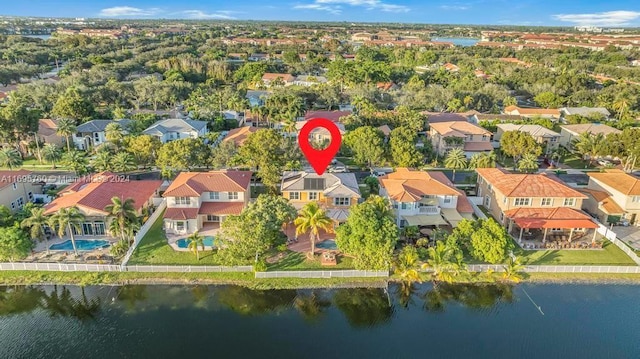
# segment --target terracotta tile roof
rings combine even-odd
[[[378,178],[381,186],[386,190],[389,197],[398,202],[415,202],[420,200],[424,195],[444,195],[459,196],[460,192],[452,186],[451,182],[446,177],[442,172],[428,172],[412,170],[405,168],[399,168],[394,172]]]
[[[515,105],[511,105],[504,108],[504,113],[516,112],[521,115],[551,115],[556,117],[560,117],[560,109],[553,109],[531,108],[521,108]]]
[[[167,208],[163,216],[166,219],[179,220],[196,219],[198,214],[198,208]]]
[[[465,121],[450,121],[444,122],[430,123],[430,128],[436,131],[442,136],[446,137],[451,136],[462,137],[466,137],[466,135],[485,135],[489,136],[492,134],[488,130]]]
[[[19,170],[0,170],[0,189],[12,184],[18,179],[32,174],[32,171],[21,169]]]
[[[309,120],[315,118],[325,118],[330,120],[333,122],[340,122],[340,118],[346,116],[351,115],[353,111],[307,111],[304,118],[305,120]]]
[[[575,209],[566,207],[550,208],[531,208],[523,207],[510,210],[504,212],[505,216],[514,220],[519,227],[524,228],[598,228],[598,226],[591,217],[584,213]]]
[[[601,173],[593,172],[587,173],[589,177],[594,179],[626,195],[640,195],[640,180],[637,178],[621,170],[615,169],[611,169]]]
[[[223,142],[227,142],[231,141],[235,143],[236,146],[241,146],[246,140],[249,135],[259,130],[257,127],[249,126],[245,126],[230,130],[226,136],[224,137]]]
[[[111,203],[112,197],[119,197],[123,199],[133,198],[135,208],[138,212],[162,184],[162,180],[157,180],[123,181],[108,171],[90,176],[85,176],[75,183],[63,190],[58,198],[45,206],[45,214],[53,213],[62,208],[66,208],[75,206],[106,214],[104,208]]]
[[[283,82],[292,82],[296,79],[295,78],[294,76],[290,74],[280,73],[265,73],[262,77],[263,82],[264,81],[272,81],[278,79],[276,78],[281,78]]]
[[[163,197],[197,197],[206,192],[242,192],[246,190],[250,184],[252,172],[248,171],[239,171],[224,170],[220,171],[200,172],[184,172],[180,173],[163,194]]]
[[[575,198],[587,198],[584,194],[573,189],[565,184],[553,175],[543,174],[513,174],[497,168],[477,168],[477,173],[501,193],[508,197],[536,197]]]
[[[613,199],[607,192],[600,191],[589,189],[581,189],[580,191],[591,196],[602,208],[607,214],[621,214],[625,212]]]
[[[244,202],[203,202],[200,207],[198,214],[217,215],[236,215],[240,214],[244,207]]]
[[[474,152],[475,151],[490,151],[494,150],[493,146],[492,146],[491,142],[485,141],[487,142],[465,142],[464,145],[464,151]]]

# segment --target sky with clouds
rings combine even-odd
[[[471,0],[467,1],[411,0],[243,0],[236,1],[220,0],[183,0],[179,1],[159,0],[124,0],[118,1],[96,0],[20,0],[5,2],[0,9],[0,15],[68,17],[134,18],[207,19],[329,21],[392,22],[461,24],[532,25],[571,25],[624,26],[640,26],[640,2],[636,0],[593,0],[589,1],[527,0],[514,1],[506,0]]]

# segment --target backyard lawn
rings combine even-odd
[[[341,255],[337,257],[338,261],[337,266],[322,266],[318,255],[315,260],[308,260],[305,253],[288,251],[285,257],[277,262],[272,264],[268,264],[268,271],[304,270],[324,270],[347,269],[353,269],[353,262],[352,258],[345,257]]]
[[[608,241],[604,242],[603,250],[550,250],[542,251],[522,250],[518,245],[514,251],[515,255],[521,257],[523,264],[540,265],[636,265],[636,263],[614,244]]]
[[[586,168],[591,169],[595,168],[595,167],[589,164],[588,161],[584,161],[580,156],[576,155],[571,155],[567,157],[562,161],[561,160],[561,165],[565,165],[570,167],[574,169],[584,169]]]
[[[130,259],[129,264],[133,265],[137,264],[142,265],[218,265],[216,252],[211,250],[205,251],[200,251],[200,260],[196,260],[196,255],[192,252],[182,252],[176,251],[168,245],[167,240],[162,230],[162,217],[160,217],[143,238]]]

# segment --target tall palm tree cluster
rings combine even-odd
[[[444,162],[445,168],[452,169],[453,171],[453,181],[455,181],[456,170],[483,168],[491,168],[496,166],[496,155],[493,151],[474,154],[468,162],[465,152],[460,148],[455,148],[450,150],[445,157]]]

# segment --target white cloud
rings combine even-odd
[[[156,15],[162,12],[160,8],[149,8],[145,9],[128,6],[115,6],[117,7],[106,8],[101,10],[99,14],[100,16],[109,17],[129,17],[136,16],[140,17],[151,16]]]
[[[201,19],[199,20],[208,19],[234,19],[236,18],[230,15],[235,12],[230,11],[216,11],[212,13],[207,13],[201,10],[186,10],[181,12],[181,14],[190,19]]]
[[[306,9],[326,11],[335,14],[339,14],[341,11],[341,5],[356,7],[363,7],[369,10],[377,10],[387,12],[407,12],[411,10],[408,7],[403,5],[391,4],[386,3],[380,0],[316,0],[312,3],[295,5],[293,9]]]
[[[442,5],[441,4],[440,9],[447,10],[467,10],[471,7],[470,6],[464,5]]]
[[[630,11],[620,10],[618,11],[612,11],[596,13],[576,14],[562,14],[552,15],[552,18],[561,21],[574,23],[578,25],[616,26],[629,25],[631,22],[640,18],[640,12],[636,11]]]

